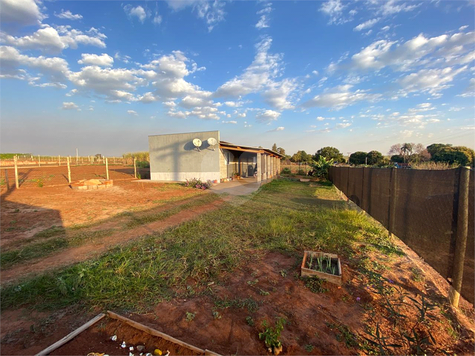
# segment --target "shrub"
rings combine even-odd
[[[282,169],[281,174],[291,174],[291,172],[290,168],[286,167]]]
[[[137,168],[150,168],[150,163],[146,161],[137,161],[136,164]]]
[[[297,173],[299,175],[306,175],[306,172],[304,170],[300,169],[299,169]]]
[[[211,188],[212,184],[212,183],[209,179],[207,182],[203,182],[199,179],[198,178],[194,178],[190,180],[186,180],[186,182],[182,184],[186,187],[191,187],[193,188],[205,190]]]
[[[322,156],[320,156],[318,161],[312,163],[313,173],[313,175],[322,178],[327,178],[329,169],[332,165],[333,163],[333,159],[328,160]]]

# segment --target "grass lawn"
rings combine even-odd
[[[324,251],[337,254],[349,263],[355,274],[354,279],[362,285],[369,283],[373,286],[372,293],[378,296],[374,300],[402,315],[395,301],[400,299],[398,292],[382,276],[383,266],[369,258],[370,254],[380,254],[392,259],[403,254],[387,237],[387,233],[371,218],[340,200],[334,186],[326,184],[304,183],[281,179],[266,184],[256,193],[248,197],[237,197],[216,210],[160,234],[147,236],[124,247],[119,247],[97,259],[79,263],[71,267],[2,287],[1,310],[25,307],[43,310],[53,310],[73,305],[142,313],[151,310],[161,301],[169,301],[183,296],[183,291],[189,291],[192,282],[194,291],[206,292],[209,285],[221,283],[222,276],[245,267],[249,263],[270,253],[277,253],[295,257],[297,264],[304,250]],[[332,329],[349,347],[364,353],[390,353],[396,349],[387,345],[381,334],[383,326],[374,322],[371,328],[358,333],[367,335],[367,339],[355,336],[344,325],[328,323],[328,328]],[[161,219],[162,215],[130,220],[124,229],[152,220]],[[234,303],[229,301],[229,307],[252,304],[256,301],[243,299]],[[417,351],[414,345],[419,341],[406,342],[403,353]],[[428,314],[433,305],[423,301],[420,307]],[[378,308],[367,303],[368,313],[376,313]],[[422,321],[417,323],[418,330],[429,330]],[[307,284],[312,288],[319,288],[320,282]],[[428,344],[421,343],[422,350],[432,344],[429,339]],[[225,302],[217,300],[218,306]],[[270,294],[261,290],[261,295]],[[357,246],[365,246],[357,251]]]

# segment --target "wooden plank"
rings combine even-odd
[[[106,312],[111,318],[123,321],[135,328],[148,333],[152,335],[160,337],[166,340],[187,348],[195,352],[205,354],[205,350],[198,348],[180,340],[174,338],[166,334],[134,321],[110,311]]]
[[[55,343],[42,351],[35,356],[43,356],[47,355],[60,347],[71,340],[85,330],[106,316],[105,315],[104,313],[100,313],[94,318],[64,337],[60,340]]]

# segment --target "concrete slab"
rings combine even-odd
[[[239,180],[235,180],[228,182],[217,184],[211,187],[211,191],[219,194],[224,193],[235,196],[242,195],[249,195],[258,190],[261,185],[267,182],[256,182],[256,178],[246,178]]]

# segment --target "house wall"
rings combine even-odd
[[[212,149],[207,143],[207,139],[213,137],[220,143],[219,131],[208,131],[206,132],[182,133],[178,134],[156,135],[149,136],[150,169],[151,175],[151,180],[180,181],[184,181],[187,179],[198,178],[202,180],[219,180],[221,172],[220,167],[220,154],[219,143]],[[203,143],[199,150],[196,149],[192,142],[194,138],[199,138]]]

